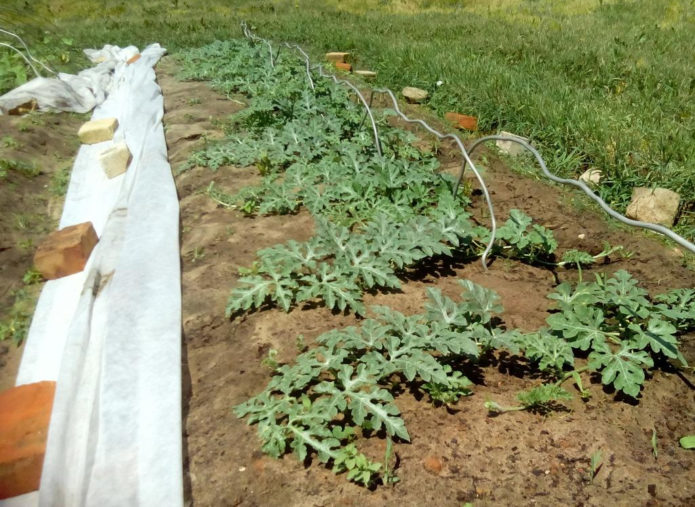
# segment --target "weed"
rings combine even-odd
[[[267,368],[272,371],[276,371],[279,365],[277,361],[277,357],[278,351],[271,348],[268,352],[267,356],[261,361],[262,366]]]
[[[305,352],[308,348],[308,346],[305,342],[304,335],[300,334],[296,337],[296,341],[295,345],[298,352],[301,353]]]
[[[15,149],[19,147],[21,145],[11,136],[4,136],[0,141],[5,148],[11,148]]]
[[[8,318],[0,322],[0,340],[11,340],[18,346],[23,342],[27,335],[30,319],[30,315],[26,313],[18,311],[13,311]]]
[[[27,251],[33,250],[34,246],[33,240],[29,238],[24,238],[26,239],[23,239],[18,242],[17,247],[21,250],[26,252]]]
[[[0,158],[0,177],[7,177],[10,171],[20,174],[27,177],[32,178],[41,174],[41,170],[33,164],[18,160],[6,159]]]
[[[600,449],[594,452],[591,456],[590,461],[590,467],[588,475],[589,482],[593,482],[593,481],[600,470],[602,466],[602,454]]]
[[[49,185],[49,189],[54,195],[61,196],[65,196],[70,181],[71,171],[71,167],[65,167],[58,170],[52,175],[51,181]]]
[[[23,276],[22,280],[25,285],[33,285],[39,283],[43,281],[43,276],[40,271],[35,268],[30,268]]]
[[[191,251],[189,252],[190,260],[194,263],[204,258],[206,254],[205,251],[204,247],[196,247]]]
[[[13,292],[14,300],[13,305],[4,319],[0,321],[0,341],[5,340],[11,340],[18,346],[24,341],[28,332],[32,314],[38,297],[39,290],[37,285],[29,285]]]

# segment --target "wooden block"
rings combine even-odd
[[[103,119],[90,121],[82,125],[78,132],[78,135],[82,143],[87,144],[93,144],[110,140],[113,138],[114,133],[118,126],[118,120],[115,118],[105,118]]]
[[[345,63],[350,54],[351,53],[345,52],[330,52],[325,54],[325,56],[327,60],[331,62],[336,63],[340,62]]]
[[[445,118],[456,127],[462,129],[474,131],[477,130],[477,118],[472,116],[464,115],[459,113],[453,112],[449,112],[445,114]]]
[[[0,393],[0,500],[35,491],[39,489],[41,475],[46,446],[47,435],[55,391],[55,382],[46,381],[14,387]]]
[[[50,234],[38,248],[34,257],[34,265],[46,279],[52,280],[73,274],[82,271],[94,247],[99,240],[91,222],[87,222],[70,226]]]
[[[141,54],[139,53],[137,53],[126,61],[126,64],[129,65],[133,63],[134,63],[141,58]]]
[[[113,178],[123,173],[127,170],[131,157],[129,150],[125,142],[119,142],[108,148],[99,155],[99,160],[108,178]]]
[[[366,79],[372,79],[376,78],[377,74],[376,72],[367,70],[357,70],[356,69],[355,74],[361,76]]]
[[[339,69],[347,72],[351,72],[352,70],[352,65],[348,63],[340,62],[335,62],[335,67]]]

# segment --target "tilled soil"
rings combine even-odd
[[[195,505],[317,505],[479,505],[534,504],[545,505],[695,505],[695,453],[678,448],[678,438],[695,431],[695,378],[670,368],[652,371],[637,402],[602,386],[598,377],[584,378],[592,397],[584,402],[576,393],[565,409],[544,415],[518,411],[491,418],[482,404],[489,399],[511,406],[518,391],[539,384],[522,359],[501,353],[483,361],[476,370],[466,372],[475,383],[472,396],[460,400],[454,408],[436,407],[416,393],[402,392],[396,399],[413,442],[395,445],[399,483],[370,490],[351,483],[314,460],[301,463],[292,454],[278,460],[262,455],[255,428],[236,418],[231,408],[264,389],[271,372],[260,363],[270,349],[277,349],[280,362],[291,361],[296,354],[296,337],[301,333],[309,346],[318,335],[329,330],[359,323],[355,317],[307,305],[285,313],[275,307],[230,320],[223,317],[227,296],[238,277],[237,268],[251,265],[258,249],[291,239],[302,241],[311,237],[314,225],[311,216],[303,210],[295,215],[247,218],[237,211],[221,208],[203,193],[212,180],[229,192],[260,180],[254,168],[225,167],[215,172],[197,167],[176,176],[181,208],[183,317],[184,435],[186,496]],[[519,208],[553,230],[563,250],[574,247],[598,253],[604,241],[622,245],[634,254],[628,259],[619,256],[595,270],[608,273],[627,268],[653,295],[675,287],[694,287],[695,277],[678,251],[640,233],[615,227],[593,212],[571,204],[577,194],[511,173],[491,152],[486,154],[491,161],[486,176],[501,221],[511,208]],[[558,283],[552,271],[498,258],[485,272],[478,261],[441,263],[414,274],[399,293],[367,295],[364,303],[386,305],[407,314],[423,312],[426,287],[437,286],[447,295],[458,297],[458,279],[470,279],[499,293],[505,308],[503,319],[508,326],[532,331],[543,325],[550,302],[545,296]],[[208,138],[222,135],[217,120],[243,106],[225,99],[203,84],[177,82],[174,63],[166,58],[157,68],[165,99],[165,126],[172,168],[176,169]],[[385,440],[374,437],[357,442],[362,451],[383,462]],[[695,362],[695,337],[685,337],[682,349],[687,360]],[[600,449],[603,462],[592,480],[589,469],[591,456]],[[476,196],[472,205],[485,224],[483,198]],[[576,279],[576,271],[558,270],[559,280]],[[658,440],[658,458],[653,455],[651,440],[655,428]],[[444,145],[445,168],[453,157]]]

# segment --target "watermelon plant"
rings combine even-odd
[[[526,410],[545,412],[556,409],[560,402],[573,397],[561,384],[571,378],[585,397],[580,372],[597,372],[603,383],[636,398],[645,379],[645,369],[653,367],[655,358],[672,358],[686,364],[678,348],[678,335],[695,327],[695,302],[693,290],[675,290],[650,300],[625,270],[612,277],[574,286],[562,284],[548,297],[559,304],[547,320],[550,327],[530,334],[504,328],[499,318],[503,311],[497,293],[467,280],[459,281],[463,289],[460,301],[454,301],[435,288],[428,289],[425,313],[407,316],[386,307],[372,307],[373,318],[365,319],[360,326],[330,331],[316,338],[318,345],[297,356],[293,364],[278,366],[266,390],[235,408],[237,415],[258,426],[263,451],[277,458],[292,449],[301,461],[312,451],[336,472],[348,471],[348,479],[367,485],[379,480],[383,464],[371,461],[357,451],[354,439],[360,434],[382,433],[386,438],[408,442],[410,438],[394,397],[403,384],[427,394],[432,402],[450,405],[471,393],[472,384],[464,372],[483,355],[502,348],[525,357],[540,371],[557,379],[518,394],[519,406],[506,407],[489,400],[484,405],[492,413]],[[586,358],[585,351],[591,350],[583,366],[576,367],[575,352]]]
[[[493,255],[551,268],[578,268],[578,283],[561,282],[548,297],[554,302],[543,328],[529,333],[504,327],[498,294],[468,280],[459,281],[464,291],[457,302],[433,288],[427,290],[428,301],[423,314],[405,315],[386,307],[365,308],[363,298],[365,291],[398,289],[410,271],[433,259],[474,258],[480,255],[491,234],[468,212],[469,195],[454,195],[454,179],[440,172],[436,152],[424,152],[413,145],[414,135],[391,124],[388,110],[376,113],[383,155],[377,153],[370,133],[364,129],[364,113],[343,87],[319,78],[309,88],[303,64],[286,51],[270,62],[267,45],[228,40],[181,54],[184,78],[209,80],[221,92],[246,98],[249,107],[230,118],[225,140],[210,143],[191,157],[187,167],[206,166],[216,171],[230,165],[257,167],[262,181],[231,196],[213,182],[206,193],[220,205],[249,215],[292,214],[304,208],[314,217],[317,232],[306,242],[291,241],[260,250],[253,265],[242,269],[226,305],[229,317],[275,305],[288,312],[302,303],[319,301],[334,311],[353,312],[362,318],[360,325],[327,332],[317,338],[317,345],[308,348],[300,336],[301,352],[291,364],[278,364],[274,354],[264,361],[274,372],[264,391],[234,408],[238,416],[257,426],[263,451],[277,458],[292,450],[301,461],[312,455],[363,486],[396,481],[389,462],[394,443],[411,440],[395,398],[404,384],[427,395],[434,404],[454,405],[474,389],[465,372],[482,357],[502,348],[530,363],[546,381],[516,396],[520,404],[508,408],[490,399],[484,404],[492,413],[525,410],[548,413],[573,396],[564,383],[572,381],[582,398],[590,395],[582,380],[589,373],[624,395],[638,398],[648,370],[667,359],[687,364],[679,348],[679,336],[695,327],[695,290],[682,288],[651,298],[625,270],[584,283],[581,270],[622,249],[608,245],[596,254],[569,249],[557,260],[558,243],[550,231],[519,210],[511,210],[507,221],[498,228]],[[370,436],[388,440],[383,464],[360,450],[357,444]]]
[[[322,462],[331,464],[335,472],[348,471],[347,479],[367,485],[377,481],[383,465],[368,459],[358,451],[353,441],[359,433],[380,432],[390,439],[409,441],[410,437],[392,393],[399,384],[413,384],[435,401],[453,403],[469,393],[470,380],[450,364],[477,360],[482,351],[506,345],[515,348],[510,334],[490,326],[492,314],[501,311],[496,293],[468,281],[463,281],[462,301],[455,303],[435,289],[429,289],[425,314],[407,316],[386,307],[372,307],[375,318],[365,319],[360,326],[330,331],[317,338],[318,346],[298,355],[293,364],[280,366],[264,391],[235,408],[237,415],[257,425],[263,451],[277,458],[292,449],[301,461],[312,451]]]

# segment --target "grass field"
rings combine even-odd
[[[556,173],[575,177],[588,167],[599,167],[606,175],[600,190],[603,198],[623,212],[634,186],[663,186],[681,193],[685,206],[677,230],[686,237],[695,238],[695,72],[692,62],[692,41],[695,34],[695,3],[689,0],[583,0],[391,1],[385,0],[309,1],[152,1],[148,2],[39,0],[30,4],[9,0],[9,6],[0,7],[0,25],[25,34],[35,52],[48,58],[54,66],[69,69],[85,64],[77,49],[106,43],[141,45],[156,41],[173,51],[220,39],[240,36],[239,22],[245,18],[262,37],[301,43],[317,58],[326,50],[351,50],[359,66],[379,71],[378,83],[397,89],[408,84],[429,90],[431,107],[441,114],[451,110],[477,116],[482,132],[511,131],[532,139]],[[10,56],[0,52],[0,74],[9,67]]]

